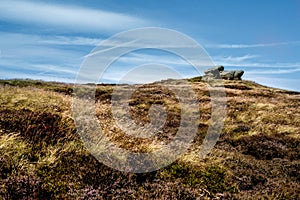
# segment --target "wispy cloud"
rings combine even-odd
[[[300,91],[300,86],[299,81],[298,79],[286,78],[271,77],[269,76],[267,77],[262,75],[262,76],[252,74],[248,75],[246,72],[245,76],[246,75],[245,79],[254,81],[264,85],[276,88],[287,89],[287,90]]]
[[[261,57],[258,55],[254,55],[246,54],[248,55],[238,56],[216,56],[215,55],[214,60],[218,62],[229,63],[235,63],[240,64],[240,63],[245,61],[248,60],[252,60],[250,59]]]
[[[54,45],[73,45],[92,46],[96,46],[104,39],[100,38],[83,37],[77,36],[73,36],[51,35],[42,35],[28,34],[9,32],[0,32],[0,47],[4,48],[7,46],[13,46],[34,45],[45,45],[43,46],[49,45],[47,46]]]
[[[269,63],[263,62],[257,62],[253,61],[237,63],[224,62],[220,61],[215,61],[216,64],[219,65],[229,66],[243,68],[250,68],[254,67],[265,68],[292,68],[290,67],[298,68],[300,67],[300,63],[296,62],[295,63],[271,62],[267,62]]]
[[[166,55],[166,53],[165,53],[162,55],[158,54],[156,55],[152,54],[152,55],[145,53],[132,53],[128,55],[120,58],[119,61],[123,63],[130,63],[135,65],[139,64],[152,63],[158,63],[166,65],[179,65],[181,66],[190,65],[190,64],[186,62],[186,61],[175,55]]]
[[[300,72],[300,66],[299,64],[299,68],[282,69],[278,69],[266,70],[251,70],[247,71],[247,74],[250,75],[264,75],[281,74],[285,74],[296,73]]]
[[[99,44],[102,40],[103,39],[97,38],[79,37],[67,36],[69,37],[63,36],[49,36],[46,38],[40,38],[39,42],[37,43],[48,45],[46,44],[53,45],[76,45],[91,46],[95,46]]]
[[[101,33],[105,32],[116,31],[136,27],[147,24],[146,20],[139,18],[115,12],[111,12],[98,9],[94,9],[83,7],[76,7],[67,5],[44,3],[33,1],[13,1],[5,0],[0,2],[0,18],[7,21],[12,21],[38,25],[45,26],[50,26],[56,28],[62,28],[65,30],[79,31],[83,32],[88,31],[101,31]]]
[[[42,36],[25,34],[5,33],[0,31],[0,47],[1,51],[0,64],[0,78],[34,78],[48,80],[63,80],[66,78],[70,79],[74,78],[83,59],[83,56],[87,54],[92,47],[87,48],[86,50],[82,50],[82,48],[74,48],[70,46],[60,45],[55,45],[57,44],[76,45],[81,44],[85,45],[93,43],[92,39],[86,38],[67,37],[47,36],[48,37]]]
[[[266,43],[248,44],[209,44],[205,45],[206,48],[210,48],[225,49],[233,49],[250,48],[267,47],[281,46],[288,45],[300,45],[300,41],[292,41],[290,42],[284,42],[270,43]]]
[[[246,54],[248,55],[238,56],[213,56],[212,58],[214,62],[218,65],[247,68],[255,67],[264,68],[300,68],[300,63],[296,62],[292,63],[287,63],[271,61],[265,62],[257,59],[262,57],[260,55],[256,55]]]

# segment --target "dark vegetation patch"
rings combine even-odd
[[[243,84],[236,83],[234,84],[224,84],[225,89],[226,88],[240,90],[251,90],[252,88],[248,86]]]
[[[13,79],[11,80],[0,80],[0,85],[5,85],[3,86],[9,85],[7,86],[24,87],[32,87],[39,88],[43,89],[60,93],[67,95],[71,95],[73,92],[73,86],[72,84],[68,84],[53,82],[49,82],[30,80],[29,79],[23,80]]]
[[[228,191],[233,192],[235,191],[235,187],[232,186],[231,181],[228,176],[226,170],[218,166],[208,166],[204,169],[200,169],[194,166],[191,166],[178,163],[175,163],[170,166],[166,167],[163,171],[162,175],[163,177],[173,181],[180,178],[180,182],[184,185],[193,188],[197,188],[201,187],[207,189],[208,191],[213,193],[228,192]]]
[[[240,152],[246,155],[251,155],[257,159],[264,160],[271,160],[275,158],[283,158],[293,160],[299,160],[300,156],[299,152],[300,148],[300,140],[295,138],[291,138],[287,136],[279,135],[270,135],[258,134],[260,135],[248,136],[244,136],[234,140],[230,141],[231,145],[237,149]]]
[[[35,112],[25,109],[19,110],[0,110],[0,127],[3,131],[8,133],[13,132],[18,133],[27,141],[32,144],[38,145],[39,144],[56,144],[56,143],[74,139],[75,135],[75,129],[74,125],[72,121],[67,121],[62,119],[60,115],[44,112]]]
[[[202,81],[202,77],[200,76],[196,77],[194,77],[187,80],[190,82],[205,82],[203,81]]]
[[[270,89],[267,89],[263,88],[261,89],[251,90],[246,92],[245,95],[246,97],[259,98],[272,98],[276,97],[277,93],[274,91]]]
[[[107,87],[109,88],[97,87],[95,93],[95,99],[99,101],[110,101],[112,96],[113,90],[113,88]]]
[[[47,191],[44,187],[42,182],[40,178],[34,175],[13,175],[3,180],[3,182],[5,185],[4,187],[0,188],[0,195],[1,195],[3,199],[13,199],[17,200],[28,199],[52,199],[53,195]]]
[[[254,159],[250,157],[240,156],[237,154],[232,158],[226,160],[225,165],[227,168],[231,169],[232,177],[239,191],[238,193],[227,193],[229,199],[264,199],[262,198],[271,199],[298,199],[300,190],[299,183],[297,179],[299,175],[294,174],[295,167],[300,165],[298,164],[294,164],[286,160],[282,159],[276,159],[272,161],[268,160],[264,161]]]
[[[231,131],[234,133],[243,133],[248,132],[251,128],[251,126],[243,123],[239,124]]]
[[[300,93],[300,92],[294,91],[283,90],[279,90],[276,92],[290,95],[299,95]]]

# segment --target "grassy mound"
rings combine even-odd
[[[84,146],[76,132],[71,109],[73,87],[67,84],[27,80],[0,80],[0,194],[3,199],[265,199],[299,199],[300,189],[300,153],[300,93],[265,87],[249,81],[224,81],[227,98],[227,115],[224,127],[219,140],[212,152],[204,160],[198,157],[199,147],[211,122],[210,119],[211,109],[209,92],[204,82],[195,78],[190,80],[200,102],[199,108],[201,113],[197,134],[190,149],[179,159],[167,167],[153,172],[137,174],[121,172],[110,168],[95,159]],[[101,126],[107,136],[120,147],[136,152],[149,152],[170,142],[176,133],[180,123],[180,106],[173,93],[155,83],[150,85],[139,86],[129,102],[131,115],[137,123],[144,124],[150,121],[148,114],[151,104],[160,104],[166,108],[167,115],[163,130],[151,138],[143,139],[133,139],[117,127],[112,115],[110,99],[115,85],[97,85],[95,108]]]

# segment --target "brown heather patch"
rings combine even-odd
[[[210,118],[211,108],[209,92],[204,82],[199,78],[195,78],[190,81],[199,101],[200,118],[197,135],[190,149],[178,161],[167,167],[151,173],[135,174],[120,172],[107,167],[93,157],[82,144],[75,131],[71,110],[71,98],[72,86],[66,84],[13,80],[0,82],[0,196],[5,199],[143,199],[299,199],[300,189],[299,159],[300,125],[300,97],[298,92],[294,92],[265,87],[249,81],[224,81],[227,98],[227,114],[225,124],[219,140],[212,152],[204,160],[198,157],[200,145],[211,123]],[[171,141],[178,128],[180,121],[180,106],[171,91],[154,84],[140,86],[129,102],[131,117],[138,123],[144,124],[149,122],[148,112],[151,105],[157,103],[163,105],[167,111],[167,120],[161,132],[148,139],[139,139],[126,135],[116,124],[112,116],[110,99],[113,91],[113,85],[98,85],[96,91],[96,110],[100,125],[108,137],[119,146],[135,152],[149,152]],[[167,80],[169,84],[178,85],[178,80]]]

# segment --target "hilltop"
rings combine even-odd
[[[27,80],[0,80],[0,194],[3,199],[20,199],[29,197],[33,199],[147,199],[257,199],[263,198],[272,199],[299,199],[300,189],[300,92],[296,92],[266,87],[250,81],[240,80],[223,80],[227,98],[227,113],[224,127],[217,143],[212,152],[205,159],[201,159],[197,156],[198,148],[211,122],[210,117],[211,111],[210,98],[206,83],[199,78],[188,79],[191,84],[200,102],[200,118],[197,134],[189,151],[168,167],[153,172],[137,174],[121,172],[110,168],[97,161],[87,150],[77,134],[71,110],[73,85],[69,84]],[[138,152],[147,152],[160,147],[161,142],[168,143],[177,131],[180,120],[180,108],[177,101],[156,83],[140,86],[130,101],[131,114],[136,121],[141,124],[149,122],[148,111],[151,103],[159,103],[167,107],[168,115],[164,131],[148,140],[136,139],[134,140],[115,127],[115,123],[112,117],[110,99],[115,85],[104,84],[97,85],[96,96],[96,112],[102,127],[110,138],[121,147]]]

